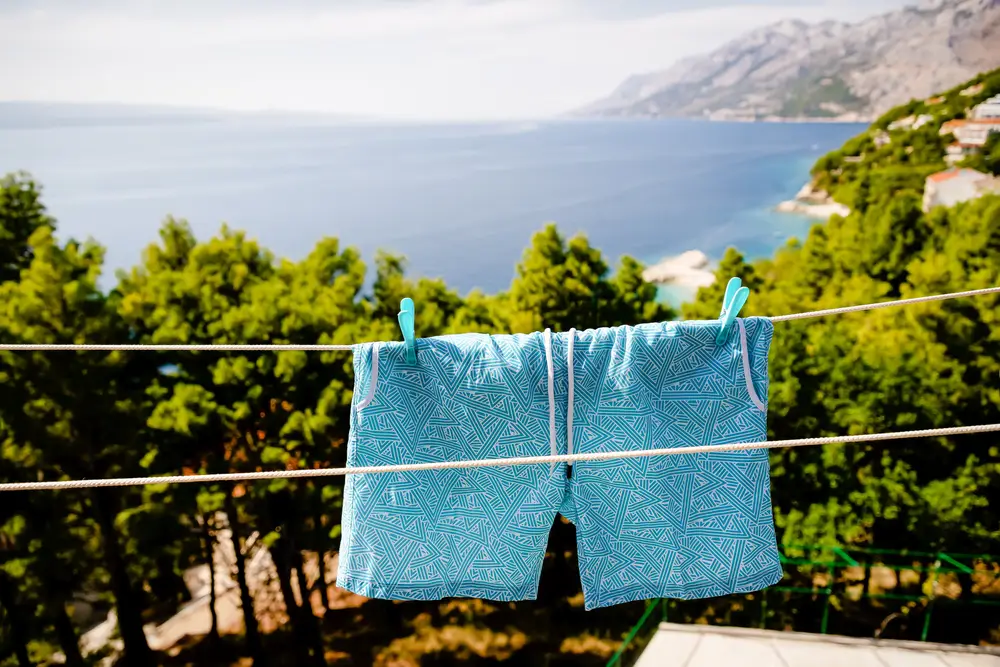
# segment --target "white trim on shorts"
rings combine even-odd
[[[379,367],[379,351],[380,343],[373,343],[372,348],[371,373],[368,390],[365,397],[357,403],[357,409],[360,410],[368,406],[374,398],[376,386],[378,381]]]
[[[751,400],[760,411],[766,412],[766,405],[759,397],[754,386],[752,376],[752,370],[749,357],[746,332],[744,323],[742,319],[737,319],[740,338],[740,343],[745,380],[748,393]]]

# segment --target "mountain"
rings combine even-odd
[[[575,112],[574,116],[623,117],[707,117],[715,119],[752,120],[818,118],[864,121],[911,99],[921,99],[1000,65],[1000,0],[933,0],[851,24],[833,21],[811,24],[796,20],[786,20],[751,32],[706,55],[685,58],[665,70],[630,77],[606,98]]]

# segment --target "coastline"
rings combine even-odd
[[[690,288],[696,288],[711,285],[715,279],[712,264],[706,254],[699,250],[689,250],[678,255],[665,258],[659,262],[648,267],[644,270],[642,276],[645,281],[659,285],[673,285]]]
[[[753,117],[727,116],[723,114],[713,114],[701,116],[672,116],[637,114],[623,115],[576,115],[571,114],[563,116],[558,116],[556,120],[601,121],[621,121],[640,120],[647,121],[670,120],[682,120],[698,122],[723,123],[741,123],[745,124],[760,123],[789,124],[870,124],[877,118],[861,115],[848,114],[837,116],[813,117],[806,116],[788,117],[773,116]]]
[[[825,220],[829,218],[833,215],[838,215],[845,217],[850,213],[850,209],[842,204],[836,202],[820,203],[817,204],[804,202],[795,199],[780,202],[775,210],[779,212],[786,213],[804,215],[808,217]]]
[[[874,122],[875,118],[861,115],[849,114],[825,117],[810,117],[806,116],[790,117],[768,116],[761,118],[752,118],[728,117],[723,114],[709,116],[705,118],[711,122],[733,122],[756,123],[848,123],[853,124]]]
[[[833,215],[838,215],[845,218],[850,212],[849,207],[834,200],[826,191],[815,188],[812,182],[807,182],[798,192],[793,199],[780,202],[775,210],[779,212],[804,215],[808,217],[825,220],[829,219]]]
[[[667,257],[647,267],[642,274],[644,280],[657,286],[659,300],[676,307],[693,299],[699,288],[709,286],[715,282],[715,265],[704,252],[697,250],[689,250],[675,256]]]
[[[661,300],[678,305],[693,298],[699,288],[712,285],[715,281],[715,271],[718,263],[701,250],[691,249],[676,255],[668,256],[647,266],[642,275],[645,280],[656,285],[659,291]],[[847,216],[851,211],[848,207],[834,200],[824,191],[814,188],[811,181],[802,186],[793,198],[779,203],[769,210],[782,214],[792,214],[816,220],[827,220],[833,215]]]

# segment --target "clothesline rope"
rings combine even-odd
[[[0,344],[0,350],[15,351],[211,351],[255,352],[278,351],[351,351],[354,347],[350,344],[54,344],[42,343],[40,344]],[[865,304],[785,315],[769,317],[770,322],[778,322],[818,317],[928,302],[983,295],[1000,292],[1000,286],[953,293],[917,297],[884,302]]]
[[[652,457],[809,446],[842,443],[873,442],[902,439],[926,438],[1000,431],[1000,424],[988,424],[897,432],[771,441],[718,444],[644,450],[602,452],[458,461],[450,461],[362,467],[311,469],[150,477],[68,480],[7,483],[0,484],[0,492],[15,491],[77,489],[189,483],[206,483],[331,477],[352,474],[380,474],[435,470],[445,470],[579,462]]]
[[[996,293],[1000,293],[1000,286],[953,293],[916,297],[891,301],[843,307],[801,313],[770,317],[771,322],[778,322],[863,311],[927,302],[938,301]]]

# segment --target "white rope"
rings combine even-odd
[[[1000,423],[910,431],[757,442],[732,443],[643,450],[602,452],[460,461],[451,461],[364,467],[288,470],[256,472],[125,478],[69,480],[9,483],[0,484],[0,492],[13,491],[76,489],[188,483],[202,483],[331,477],[352,474],[380,474],[422,471],[478,468],[637,458],[795,447],[843,443],[870,442],[901,439],[939,437],[964,434],[995,432],[1000,431]]]
[[[925,296],[898,300],[828,309],[801,313],[770,317],[771,322],[786,321],[809,318],[819,317],[837,314],[870,310],[927,302],[937,301],[995,293],[1000,293],[1000,286],[953,293]]]
[[[348,344],[148,344],[0,344],[0,350],[15,351],[207,351],[226,352],[309,351],[351,351],[353,346]],[[883,302],[769,317],[772,322],[786,321],[899,306],[995,293],[1000,293],[1000,286],[960,292],[926,296]]]

